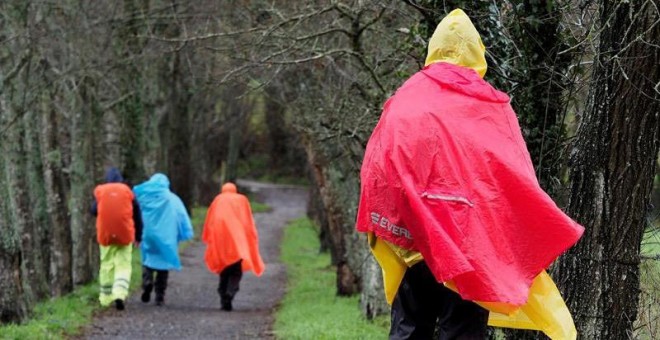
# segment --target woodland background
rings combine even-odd
[[[359,187],[359,170],[366,142],[378,119],[382,104],[405,79],[422,67],[428,39],[441,18],[455,7],[462,7],[473,20],[487,48],[488,81],[511,96],[541,184],[567,213],[587,228],[582,240],[550,269],[568,304],[582,338],[621,339],[647,334],[659,337],[660,271],[660,233],[658,223],[658,152],[660,145],[660,5],[658,0],[510,0],[500,1],[326,0],[292,1],[279,0],[191,1],[163,0],[3,0],[0,7],[0,322],[19,322],[28,318],[35,302],[68,293],[78,285],[94,280],[99,265],[93,218],[88,212],[94,185],[103,181],[104,167],[117,166],[131,183],[137,184],[158,170],[169,175],[173,189],[189,207],[208,204],[218,191],[221,181],[244,177],[309,184],[313,199],[308,211],[317,223],[324,250],[330,251],[337,270],[337,294],[361,294],[361,309],[369,317],[388,312],[381,293],[380,271],[354,227]],[[523,336],[510,331],[512,339]]]

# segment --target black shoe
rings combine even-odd
[[[158,295],[157,295],[155,299],[155,302],[157,306],[162,306],[164,303],[164,296]]]
[[[146,291],[144,291],[141,296],[141,300],[143,303],[147,303],[150,302],[150,292]]]
[[[221,305],[221,309],[225,311],[232,311],[233,307],[231,302],[222,302]]]
[[[124,301],[120,299],[116,299],[115,302],[115,306],[117,310],[121,310],[120,311],[125,309]]]

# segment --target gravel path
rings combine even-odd
[[[133,294],[126,303],[126,310],[121,312],[111,309],[101,312],[83,332],[82,339],[266,339],[274,337],[272,333],[273,313],[284,292],[286,281],[285,266],[279,262],[279,248],[283,228],[289,220],[303,216],[305,212],[307,199],[307,190],[301,187],[281,186],[245,181],[238,181],[240,186],[250,188],[260,200],[273,208],[271,212],[255,214],[255,219],[259,233],[261,254],[266,265],[265,273],[259,279],[250,272],[244,275],[239,292],[234,301],[234,312],[225,312],[220,310],[219,296],[216,291],[219,280],[218,276],[208,272],[203,260],[205,245],[196,242],[188,246],[181,255],[183,267],[181,272],[171,271],[165,299],[165,306],[157,307],[154,303],[144,304],[139,300],[140,291]]]

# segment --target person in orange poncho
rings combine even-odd
[[[236,187],[233,183],[227,183],[222,186],[222,192],[214,200],[209,208],[204,225],[202,240],[207,246],[205,259],[208,269],[212,272],[220,275],[220,281],[218,290],[221,300],[221,310],[232,311],[232,302],[238,290],[243,271],[253,271],[258,277],[263,273],[265,266],[259,253],[258,236],[249,202],[246,196],[238,193]]]
[[[383,270],[386,297],[392,308],[390,339],[429,339],[433,337],[437,320],[439,339],[485,338],[486,325],[541,330],[553,339],[574,339],[576,335],[572,319],[556,287],[544,270],[562,253],[578,240],[584,229],[562,212],[539,185],[517,119],[506,94],[499,91],[482,79],[486,71],[485,48],[475,27],[463,10],[457,9],[448,14],[439,24],[429,42],[426,67],[409,78],[385,104],[380,119],[367,144],[361,170],[361,191],[356,223],[357,231],[367,233],[372,252]]]

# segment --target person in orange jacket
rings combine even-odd
[[[253,271],[258,277],[263,273],[265,266],[259,253],[258,236],[249,202],[246,196],[237,192],[236,186],[232,183],[227,183],[222,186],[222,192],[217,196],[209,207],[203,229],[202,240],[207,246],[205,257],[205,261],[209,270],[214,273],[219,274],[220,278],[218,290],[221,300],[221,309],[227,311],[233,310],[232,302],[238,290],[243,271]]]
[[[126,184],[118,169],[110,168],[106,174],[106,183],[97,186],[94,191],[94,201],[90,211],[96,218],[97,238],[100,248],[100,266],[99,273],[100,293],[99,300],[102,306],[108,306],[114,301],[116,309],[123,310],[125,301],[128,295],[131,273],[132,243],[139,245],[142,234],[142,221],[139,205],[130,187]]]

